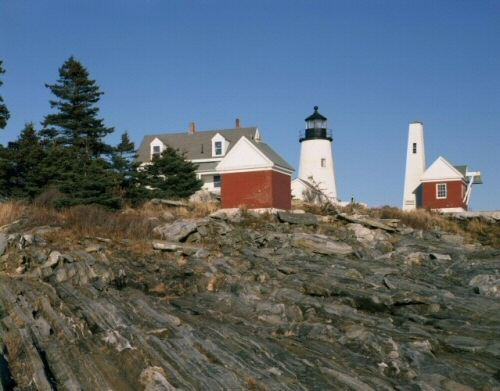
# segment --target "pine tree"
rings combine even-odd
[[[136,162],[137,154],[134,143],[130,139],[128,132],[122,133],[121,141],[115,148],[112,159],[113,167],[117,175],[117,182],[120,194],[133,203],[135,203],[136,194],[135,190],[137,187],[137,178],[139,163]]]
[[[104,142],[103,138],[114,131],[114,129],[105,127],[102,119],[96,118],[99,111],[95,104],[100,100],[100,96],[104,94],[96,84],[96,80],[90,80],[88,71],[72,56],[63,65],[59,70],[60,77],[56,84],[46,85],[59,100],[50,100],[51,108],[55,108],[60,112],[46,116],[43,125],[45,129],[40,133],[57,143],[61,144],[71,149],[72,157],[89,162],[93,158],[112,153],[112,148]]]
[[[113,157],[113,165],[115,169],[118,173],[126,175],[130,175],[131,171],[135,170],[135,166],[136,166],[134,162],[137,156],[135,145],[130,139],[128,132],[124,132],[121,137],[121,141],[114,150]]]
[[[12,189],[11,180],[14,176],[14,167],[11,158],[10,150],[8,148],[4,148],[0,143],[0,199],[7,198],[11,197]]]
[[[4,129],[6,127],[8,119],[10,118],[10,114],[9,111],[4,103],[3,97],[0,94],[0,129]],[[0,74],[6,73],[5,72],[5,71],[2,67],[3,61],[0,61]],[[3,83],[0,79],[0,87],[1,85],[2,87]]]
[[[55,108],[58,112],[46,116],[43,124],[44,128],[41,132],[48,154],[44,168],[46,174],[50,175],[52,181],[67,197],[64,201],[64,206],[80,204],[99,204],[111,207],[117,207],[120,201],[116,189],[117,183],[114,170],[110,160],[113,153],[113,147],[105,143],[103,138],[115,130],[104,126],[104,120],[97,118],[99,108],[95,106],[103,93],[97,85],[95,80],[89,79],[89,72],[72,55],[59,70],[59,78],[56,84],[46,85],[59,100],[50,100],[51,108]]]
[[[41,193],[46,182],[41,172],[41,162],[44,158],[44,151],[36,131],[33,123],[28,123],[22,131],[16,142],[9,142],[7,148],[0,148],[0,185],[3,195],[8,197],[34,199],[32,198]]]
[[[7,149],[9,149],[13,166],[13,177],[11,178],[12,196],[18,198],[25,198],[32,199],[37,195],[41,193],[45,185],[45,179],[42,174],[40,162],[45,158],[45,153],[41,144],[40,139],[36,131],[33,123],[28,123],[22,131],[17,141],[9,143]]]
[[[173,199],[186,198],[202,188],[203,181],[198,179],[195,172],[197,165],[185,159],[185,154],[181,153],[178,149],[168,147],[158,156],[154,156],[152,162],[143,166],[139,171],[139,181],[143,192],[142,196],[148,199],[157,198],[169,198]]]

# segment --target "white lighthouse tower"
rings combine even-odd
[[[298,178],[292,182],[292,193],[295,198],[304,199],[307,192],[319,192],[321,199],[336,202],[338,202],[336,180],[332,147],[332,142],[331,131],[328,130],[328,119],[318,112],[318,106],[315,106],[313,114],[305,119],[306,123],[306,129],[301,132],[301,136],[299,140],[301,144],[300,162]]]
[[[403,210],[413,210],[422,204],[422,198],[419,187],[421,183],[420,179],[426,168],[426,162],[424,138],[424,130],[422,122],[414,122],[409,125],[409,129],[405,178]]]

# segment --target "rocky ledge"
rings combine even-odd
[[[249,211],[220,211],[207,218],[179,220],[157,226],[148,251],[138,252],[130,243],[109,238],[91,238],[62,242],[52,241],[56,227],[43,227],[23,233],[14,225],[0,229],[1,301],[2,385],[5,390],[115,390],[119,391],[156,390],[352,390],[359,391],[382,390],[500,390],[500,250],[486,248],[438,230],[414,230],[394,220],[384,221],[354,215],[318,216],[294,213],[260,214]]]

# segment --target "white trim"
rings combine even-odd
[[[219,162],[224,158],[222,157],[218,157],[220,158],[202,159],[186,159],[194,163],[202,163],[215,162]]]
[[[294,171],[286,170],[276,166],[272,167],[257,167],[256,169],[255,166],[250,166],[248,167],[253,167],[255,168],[245,168],[231,169],[222,171],[218,171],[221,175],[226,174],[235,173],[256,172],[269,171],[273,171],[288,175],[291,177]]]

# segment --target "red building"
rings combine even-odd
[[[473,184],[478,184],[482,183],[480,173],[476,173],[468,172],[467,166],[454,166],[441,156],[423,173],[420,179],[421,183],[419,187],[415,190],[418,207],[434,209],[438,209],[444,211],[462,211],[468,209],[468,202]]]
[[[221,162],[217,165],[217,171],[221,173],[221,203],[223,208],[235,208],[239,207],[256,208],[273,208],[291,210],[291,177],[294,169],[266,144],[258,140],[242,137]]]

